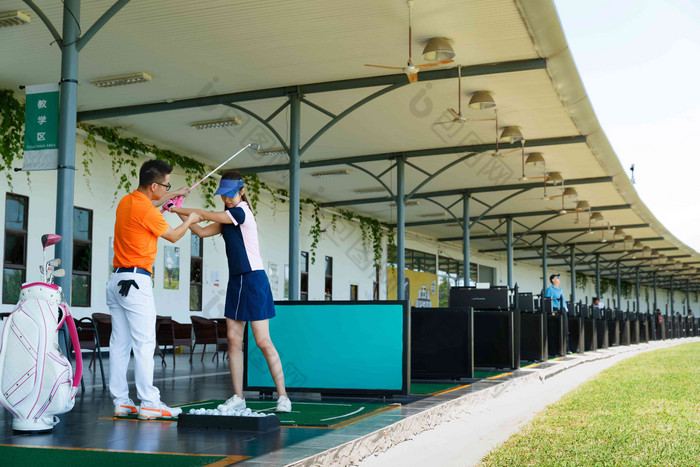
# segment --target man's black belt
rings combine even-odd
[[[113,272],[118,273],[136,273],[151,276],[151,273],[145,269],[136,267],[126,268],[121,267],[123,268],[115,268],[114,267]]]

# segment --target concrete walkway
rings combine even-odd
[[[502,390],[488,399],[483,398],[463,411],[454,419],[414,435],[409,440],[390,446],[376,442],[375,449],[366,449],[362,460],[356,455],[349,456],[339,464],[369,467],[394,465],[409,466],[463,466],[476,465],[488,452],[518,431],[539,412],[593,376],[625,359],[641,353],[700,340],[696,337],[619,347],[568,357],[554,365],[538,370],[536,378],[518,378],[502,386]]]

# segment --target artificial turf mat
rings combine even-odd
[[[274,413],[279,418],[282,426],[302,426],[336,428],[349,425],[358,421],[398,407],[400,404],[353,403],[327,402],[293,402],[292,413],[275,413],[276,401],[256,401],[246,400],[246,406],[255,412]],[[215,408],[225,400],[207,400],[180,405],[184,413],[188,413],[190,409],[217,409]],[[136,414],[126,417],[121,417],[118,419],[137,419]],[[163,419],[169,421],[173,419]]]
[[[452,383],[425,383],[411,382],[411,394],[414,395],[434,395],[434,394],[463,386],[462,384]]]
[[[0,457],[2,465],[98,465],[102,467],[123,467],[127,465],[147,465],[151,467],[196,467],[210,465],[226,459],[225,466],[247,458],[250,456],[204,455],[133,452],[81,449],[82,448],[25,447],[5,445],[0,445]]]
[[[507,373],[509,372],[501,371],[474,371],[474,378],[487,378],[495,376],[499,376]]]

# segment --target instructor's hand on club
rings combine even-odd
[[[203,221],[204,220],[202,216],[199,213],[195,212],[191,212],[188,217],[188,222],[192,223],[190,224],[195,224]]]

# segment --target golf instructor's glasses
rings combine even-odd
[[[164,184],[157,182],[153,182],[155,183],[166,188],[166,191],[168,191],[171,189],[171,185],[170,183],[166,184]]]

